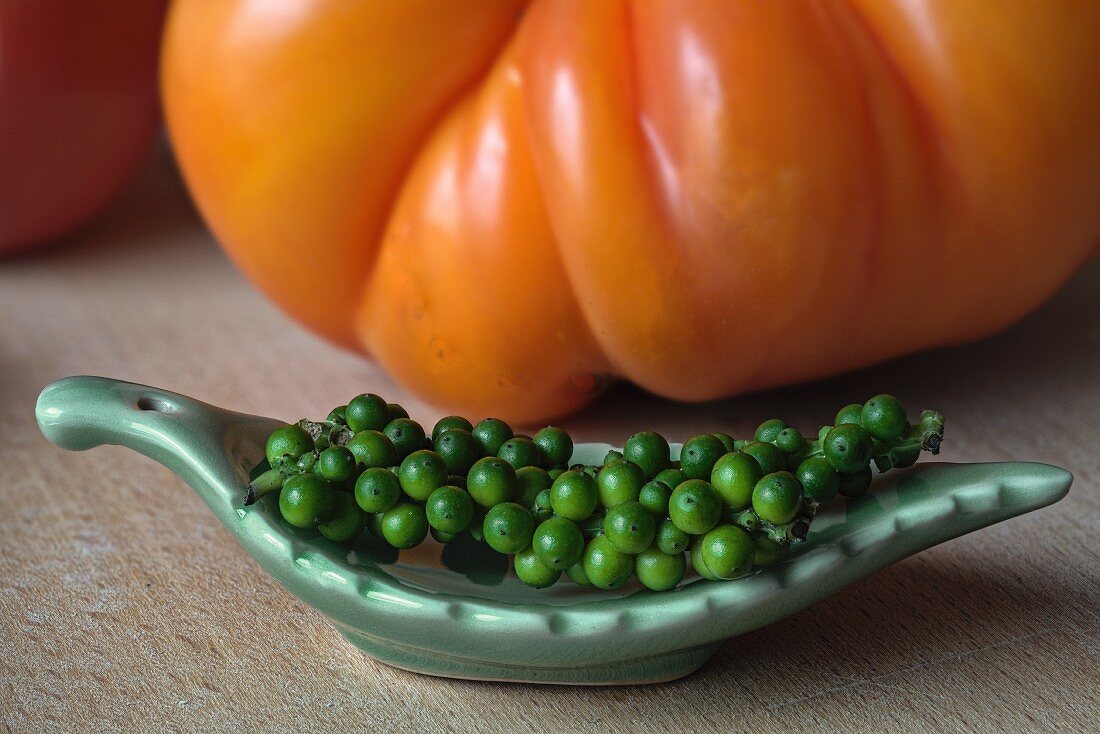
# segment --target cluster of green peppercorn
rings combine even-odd
[[[845,407],[809,442],[796,429],[775,418],[759,424],[753,440],[739,440],[722,433],[696,435],[685,443],[676,462],[665,438],[649,430],[629,436],[621,452],[610,451],[601,465],[569,465],[574,443],[564,430],[547,426],[532,436],[516,435],[505,422],[489,417],[475,425],[458,415],[440,419],[429,437],[402,407],[366,393],[332,411],[322,423],[305,420],[274,430],[266,444],[267,469],[250,483],[246,505],[267,492],[278,491],[282,519],[298,528],[314,528],[333,542],[351,542],[365,530],[398,549],[412,548],[430,535],[445,544],[464,532],[513,558],[517,577],[537,589],[554,584],[563,573],[578,584],[614,589],[634,575],[650,590],[669,590],[681,582],[689,562],[699,575],[712,580],[736,578],[783,558],[791,544],[803,540],[818,506],[840,496],[853,497],[869,489],[873,463],[880,472],[913,464],[923,449],[937,454],[943,433],[943,416],[924,410],[919,422],[911,425],[899,400],[887,394]]]

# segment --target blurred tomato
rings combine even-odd
[[[118,194],[143,159],[158,128],[157,63],[165,4],[151,0],[0,0],[0,254],[23,249],[66,233],[96,214]]]

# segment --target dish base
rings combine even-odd
[[[518,666],[468,659],[455,658],[368,637],[347,629],[340,629],[341,634],[372,659],[403,670],[440,677],[472,680],[567,685],[639,685],[665,682],[685,677],[700,668],[715,652],[717,645],[708,645],[692,649],[609,664],[595,659],[590,667],[548,667]]]

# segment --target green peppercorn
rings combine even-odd
[[[542,451],[531,439],[524,437],[514,437],[503,442],[497,452],[497,456],[511,464],[514,469],[519,469],[525,467],[539,467],[544,463],[544,457]]]
[[[356,502],[365,513],[382,513],[394,506],[401,497],[401,487],[397,476],[390,470],[378,467],[367,469],[356,479],[354,494]]]
[[[674,489],[669,501],[669,517],[676,526],[685,532],[694,535],[699,535],[708,531],[716,525],[720,519],[722,504],[720,496],[709,483],[698,479],[689,479]]]
[[[760,442],[771,443],[775,441],[779,433],[788,427],[784,421],[777,419],[770,419],[761,423],[757,428],[754,435],[755,441]]]
[[[683,551],[672,554],[665,553],[655,545],[653,545],[637,554],[634,560],[634,570],[639,580],[645,587],[655,591],[665,591],[673,588],[679,584],[682,579],[686,569],[686,563]]]
[[[726,449],[720,440],[709,434],[703,434],[692,437],[684,445],[680,454],[680,469],[690,479],[709,479],[713,466],[722,455],[726,453]]]
[[[603,525],[604,533],[616,548],[624,553],[635,554],[650,546],[656,536],[656,523],[651,513],[637,501],[628,501],[615,506],[607,511]]]
[[[758,442],[751,442],[743,448],[742,452],[751,456],[757,461],[763,474],[767,474],[786,469],[786,457],[777,447],[770,443]]]
[[[513,502],[503,502],[490,508],[485,516],[482,527],[486,543],[495,550],[503,554],[514,554],[528,547],[531,543],[535,527],[534,517],[529,510]]]
[[[543,564],[549,568],[561,571],[569,568],[581,560],[585,547],[585,539],[579,527],[572,521],[562,517],[552,517],[541,522],[535,529],[532,541],[532,547],[535,554]]]
[[[460,428],[445,430],[434,439],[433,448],[443,459],[450,474],[465,475],[481,456],[481,449],[480,445],[470,432]]]
[[[733,579],[744,575],[752,569],[754,554],[754,547],[750,536],[743,529],[730,525],[720,525],[703,536],[699,545],[700,553],[704,564],[711,574],[722,579]]]
[[[618,550],[605,535],[600,535],[591,539],[586,548],[583,560],[585,574],[591,583],[600,589],[613,589],[619,587],[629,579],[633,572],[634,566],[634,560],[632,556]]]
[[[757,483],[763,475],[759,462],[753,457],[743,452],[730,452],[721,457],[715,465],[710,476],[711,484],[721,497],[724,504],[735,510],[745,509],[751,505],[752,492]]]
[[[425,440],[425,433],[420,424],[406,417],[393,419],[384,427],[383,434],[390,440],[394,447],[396,460],[401,460],[416,450],[423,448]]]
[[[656,544],[661,551],[667,554],[672,554],[681,553],[688,549],[692,537],[676,526],[671,520],[666,518],[658,527],[656,538]]]
[[[389,438],[379,431],[375,430],[364,430],[355,434],[348,443],[347,447],[355,457],[357,464],[368,468],[377,467],[387,467],[397,463],[397,452]]]
[[[656,479],[650,481],[643,485],[638,496],[638,500],[650,513],[659,518],[666,516],[668,511],[668,505],[672,490],[667,484]]]
[[[478,423],[470,432],[480,445],[482,454],[486,456],[496,456],[502,444],[514,435],[510,426],[503,421],[493,418],[486,418]]]
[[[577,522],[583,521],[594,512],[599,500],[598,491],[596,483],[588,474],[580,471],[571,470],[562,474],[553,483],[550,490],[550,500],[552,508],[555,514]]]
[[[428,498],[425,504],[425,512],[427,521],[432,528],[447,533],[458,533],[464,530],[469,526],[474,514],[474,502],[467,492],[457,487],[451,486],[443,486],[434,490]]]
[[[467,477],[467,489],[475,501],[483,507],[490,507],[511,500],[515,495],[517,487],[516,472],[508,462],[494,456],[479,459],[472,467]]]
[[[629,460],[621,459],[613,463],[604,465],[596,476],[596,480],[600,503],[606,508],[611,508],[623,502],[637,500],[642,486],[645,480],[641,468]]]
[[[546,466],[553,468],[566,468],[573,452],[573,441],[566,431],[552,426],[548,426],[536,432],[533,441],[541,449],[546,460]]]
[[[389,407],[385,400],[374,394],[361,394],[349,401],[345,410],[345,418],[348,428],[355,433],[363,431],[376,431],[381,432],[389,421]]]
[[[668,443],[661,435],[650,431],[636,433],[628,438],[623,448],[623,456],[637,465],[642,469],[645,479],[652,479],[661,471],[670,467],[670,451]]]
[[[546,588],[556,583],[562,574],[562,570],[549,567],[544,564],[532,548],[526,548],[515,554],[513,562],[515,573],[520,580],[527,585],[534,588]]]
[[[872,455],[872,444],[870,435],[859,425],[851,424],[843,424],[835,427],[827,434],[822,447],[824,457],[834,468],[843,473],[855,473],[867,468]]]
[[[799,431],[795,428],[788,426],[779,432],[774,440],[774,445],[786,454],[797,454],[803,451],[805,447],[805,442],[803,437]]]
[[[795,473],[796,477],[803,487],[804,494],[807,499],[823,504],[830,502],[836,497],[839,489],[839,474],[825,458],[816,456],[805,459],[798,467]]]
[[[433,451],[422,449],[409,455],[401,462],[398,472],[398,476],[402,491],[412,499],[425,502],[434,490],[446,484],[448,475],[447,468],[441,456]]]
[[[845,406],[839,410],[835,417],[834,422],[835,426],[854,424],[859,425],[861,418],[863,406],[857,403],[853,403]]]
[[[383,513],[380,525],[383,539],[392,546],[399,549],[407,549],[417,546],[426,538],[429,527],[423,507],[414,503],[402,502]]]
[[[279,496],[279,506],[281,515],[288,524],[300,528],[311,528],[327,520],[333,512],[335,507],[334,493],[329,484],[321,477],[314,474],[302,474],[290,477],[284,483]]]
[[[314,442],[308,433],[298,425],[285,425],[273,431],[267,439],[265,455],[270,466],[274,468],[296,461],[303,455],[314,450]]]
[[[321,476],[330,482],[344,482],[349,480],[354,476],[356,467],[356,458],[349,449],[343,446],[330,446],[319,454],[316,465],[316,469]]]
[[[860,418],[860,425],[872,436],[882,441],[889,441],[901,436],[907,426],[906,413],[904,407],[896,397],[886,394],[882,394],[871,398],[862,407]]]
[[[800,509],[802,501],[802,487],[794,475],[786,471],[781,471],[766,475],[756,484],[752,494],[752,506],[754,511],[761,520],[775,524],[785,524],[794,519]]]

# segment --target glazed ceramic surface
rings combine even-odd
[[[822,507],[807,538],[780,563],[738,580],[712,583],[690,574],[680,588],[658,594],[633,583],[611,592],[561,582],[545,590],[528,589],[510,572],[508,559],[473,541],[440,546],[432,541],[400,553],[368,536],[350,546],[338,546],[313,533],[290,528],[279,516],[275,492],[249,508],[243,505],[249,474],[262,459],[266,435],[282,421],[227,411],[163,390],[97,377],[71,377],[48,386],[38,399],[37,418],[45,437],[64,449],[83,450],[103,444],[125,445],[165,465],[189,484],[256,561],[294,594],[324,614],[347,639],[377,660],[413,671],[451,677],[549,683],[613,684],[657,682],[681,677],[701,666],[723,640],[791,615],[887,565],[951,538],[1056,502],[1067,494],[1072,478],[1064,469],[1035,463],[924,464],[877,478],[870,495]],[[578,444],[572,462],[599,463],[610,446],[605,444]]]

